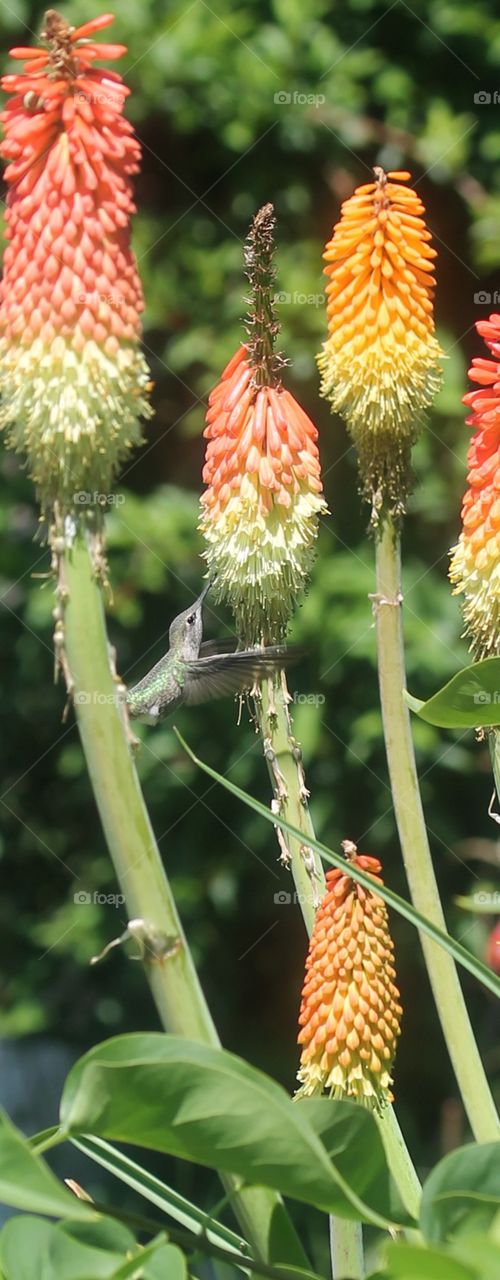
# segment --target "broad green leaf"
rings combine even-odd
[[[423,1233],[430,1241],[444,1241],[466,1227],[467,1231],[487,1230],[500,1207],[500,1143],[493,1143],[480,1145],[472,1143],[449,1154],[435,1167],[424,1185],[421,1206],[420,1225]]]
[[[95,1280],[107,1280],[126,1259],[127,1253],[136,1249],[136,1239],[127,1227],[110,1219],[103,1219],[95,1224],[84,1224],[62,1223],[53,1228],[48,1255],[54,1279],[61,1276],[66,1280],[83,1280],[88,1276]]]
[[[177,1246],[166,1243],[159,1237],[144,1248],[137,1252],[135,1258],[128,1261],[113,1272],[111,1280],[134,1280],[140,1276],[140,1280],[187,1280],[187,1269],[185,1257]]]
[[[382,1280],[480,1280],[476,1270],[452,1258],[445,1252],[434,1248],[430,1249],[422,1246],[407,1244],[388,1244],[386,1251],[387,1262],[385,1268],[376,1274]]]
[[[0,1202],[21,1210],[52,1216],[95,1221],[96,1213],[87,1203],[78,1200],[60,1183],[41,1157],[31,1150],[28,1142],[12,1124],[6,1115],[0,1111]]]
[[[71,1140],[76,1147],[174,1220],[195,1235],[203,1234],[205,1238],[221,1247],[229,1248],[243,1256],[241,1237],[211,1217],[156,1177],[145,1170],[126,1155],[102,1139],[87,1136]],[[250,1257],[250,1248],[246,1245],[246,1251]]]
[[[459,964],[470,972],[487,988],[500,998],[500,978],[455,939],[437,927],[405,900],[384,885],[378,884],[376,893],[391,907],[418,929],[444,948]],[[199,759],[187,744],[178,730],[173,729],[179,741],[191,759],[204,772],[270,823],[281,828],[301,841],[303,836],[299,829],[280,815],[278,821],[275,813]],[[308,833],[308,843],[328,863],[345,871],[346,863],[343,856],[334,852]],[[351,865],[348,872],[354,880],[369,889],[373,889],[373,883],[365,872]]]
[[[400,1223],[412,1221],[402,1201],[396,1184],[391,1176],[381,1135],[374,1116],[365,1108],[356,1103],[345,1100],[337,1101],[325,1098],[304,1098],[295,1103],[303,1113],[307,1121],[318,1135],[345,1181],[356,1189],[357,1194],[381,1212],[393,1218]]]
[[[53,1224],[46,1220],[28,1215],[10,1218],[0,1232],[0,1262],[5,1280],[46,1280],[45,1266],[44,1262],[53,1228]]]
[[[294,1104],[279,1085],[234,1055],[161,1033],[123,1035],[92,1049],[69,1071],[60,1108],[63,1132],[72,1137],[88,1134],[144,1146],[240,1176],[249,1184],[267,1186],[326,1211],[384,1226],[397,1220],[373,1206],[345,1181],[298,1105]]]
[[[476,728],[500,725],[500,658],[492,657],[472,664],[456,673],[449,682],[425,702],[415,698],[406,692],[405,698],[409,707],[424,720],[436,726],[447,728]]]
[[[127,1253],[138,1248],[133,1235],[122,1225],[107,1219],[90,1224],[65,1222],[56,1225],[31,1216],[19,1216],[8,1220],[0,1236],[0,1257],[8,1280],[71,1280],[110,1280],[117,1268],[125,1262]]]
[[[499,1280],[500,1274],[500,1246],[483,1235],[466,1233],[466,1235],[460,1235],[456,1241],[450,1242],[449,1249],[450,1253],[461,1261],[475,1267],[482,1280]]]

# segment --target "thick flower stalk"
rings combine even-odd
[[[478,357],[473,360],[468,376],[479,386],[464,397],[464,402],[472,411],[467,421],[475,430],[468,454],[468,487],[462,507],[462,530],[458,543],[452,551],[450,575],[456,593],[464,596],[463,611],[467,629],[475,655],[479,658],[500,653],[500,314],[492,314],[488,320],[476,323],[477,332],[484,338],[493,358]]]
[[[130,245],[130,217],[135,210],[130,179],[139,169],[140,151],[130,123],[121,115],[128,90],[117,73],[95,69],[95,59],[116,59],[126,51],[122,45],[95,44],[91,37],[113,21],[113,15],[97,17],[76,30],[54,11],[46,13],[40,47],[11,49],[11,57],[24,62],[24,70],[2,77],[1,85],[11,96],[2,115],[4,131],[1,153],[7,161],[6,247],[0,298],[0,425],[7,429],[10,445],[26,454],[45,514],[79,509],[97,494],[104,502],[120,460],[140,438],[139,417],[149,413],[146,397],[150,374],[139,348],[142,291]]]
[[[234,612],[239,636],[245,643],[274,642],[282,638],[299,594],[306,583],[313,558],[319,515],[327,509],[322,493],[316,428],[288,390],[283,387],[280,375],[284,359],[273,351],[277,327],[272,302],[273,267],[272,262],[274,219],[272,205],[265,206],[255,217],[247,244],[246,263],[252,290],[251,312],[248,323],[248,340],[234,355],[209,398],[205,435],[208,440],[203,478],[207,486],[202,498],[201,528],[208,547],[205,554],[219,600],[227,600]]]
[[[376,885],[384,882],[380,878],[381,863],[375,858],[357,853],[356,846],[347,840],[343,846],[348,863],[373,876],[374,890],[366,890],[349,876],[349,868],[331,870],[326,874],[327,891],[318,909],[309,948],[299,1021],[301,1029],[298,1039],[302,1049],[298,1078],[302,1083],[301,1094],[307,1095],[327,1090],[335,1097],[350,1097],[377,1108],[392,1100],[391,1073],[402,1012],[395,983],[394,950],[389,931],[386,905],[376,892]]]
[[[362,492],[372,506],[374,524],[382,507],[395,516],[402,515],[411,483],[411,448],[417,436],[423,412],[431,403],[440,382],[439,359],[442,353],[434,334],[433,307],[433,261],[436,255],[423,219],[424,206],[414,191],[404,185],[411,174],[374,169],[375,181],[358,188],[342,207],[340,219],[325,249],[328,338],[317,360],[322,375],[321,394],[331,402],[332,409],[344,417],[358,451]]]

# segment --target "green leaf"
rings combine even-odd
[[[481,1280],[499,1280],[500,1274],[500,1246],[483,1235],[473,1234],[466,1234],[451,1242],[449,1248],[450,1253],[461,1261],[475,1267]]]
[[[389,1244],[386,1251],[387,1265],[382,1271],[377,1273],[381,1280],[479,1280],[477,1271],[450,1257],[446,1252],[408,1244]]]
[[[8,1280],[71,1280],[109,1280],[126,1259],[126,1254],[137,1249],[135,1238],[126,1227],[107,1219],[89,1223],[66,1222],[55,1225],[31,1216],[11,1218],[3,1229],[0,1238],[0,1257]]]
[[[433,725],[446,728],[475,728],[496,726],[500,724],[500,658],[492,657],[472,664],[456,673],[449,682],[428,700],[424,702],[406,693],[405,697],[409,707],[424,720]]]
[[[7,1221],[0,1234],[0,1262],[5,1280],[46,1280],[42,1268],[53,1229],[53,1224],[46,1220],[28,1215],[21,1217],[14,1217]]]
[[[431,1241],[443,1241],[455,1234],[466,1225],[468,1230],[487,1230],[500,1207],[500,1145],[496,1143],[478,1145],[472,1143],[448,1154],[433,1170],[423,1187],[420,1222],[422,1232]]]
[[[301,1110],[274,1081],[232,1054],[163,1034],[126,1034],[94,1048],[73,1067],[66,1081],[61,1106],[61,1123],[67,1136],[90,1133],[112,1140],[130,1142],[241,1176],[248,1184],[274,1187],[284,1194],[333,1213],[385,1226],[398,1220],[379,1210],[379,1195],[376,1207],[344,1179]]]
[[[396,1184],[391,1176],[381,1135],[374,1116],[365,1108],[356,1103],[345,1100],[339,1101],[319,1097],[301,1099],[295,1103],[303,1113],[307,1121],[318,1135],[345,1181],[356,1189],[357,1194],[383,1213],[393,1218],[400,1223],[413,1221],[402,1201]]]
[[[377,893],[385,902],[418,929],[444,948],[455,960],[471,973],[488,989],[500,998],[500,978],[486,965],[481,962],[456,940],[433,924],[409,903],[384,885],[377,884]],[[178,730],[174,728],[177,738],[191,759],[207,774],[275,827],[279,827],[303,842],[303,833],[281,815],[279,817],[264,805],[198,758],[187,744]],[[343,855],[337,854],[308,833],[307,842],[328,863],[345,871],[346,863]],[[373,883],[368,875],[350,864],[349,875],[357,882],[369,889],[373,889]]]
[[[103,1167],[183,1227],[221,1247],[228,1248],[242,1255],[242,1237],[211,1217],[156,1177],[145,1170],[129,1157],[100,1138],[86,1136],[78,1139],[72,1139],[73,1144],[86,1155]],[[251,1250],[246,1246],[249,1256]]]
[[[57,1179],[40,1156],[30,1149],[29,1143],[16,1129],[5,1114],[0,1111],[0,1201],[12,1207],[30,1212],[52,1216],[95,1221],[96,1213],[88,1204],[75,1198]]]
[[[163,1242],[163,1235],[136,1253],[135,1257],[122,1265],[112,1273],[111,1280],[127,1280],[131,1278],[139,1280],[186,1280],[187,1276],[186,1260],[180,1249],[176,1246]]]

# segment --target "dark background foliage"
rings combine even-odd
[[[447,553],[458,532],[468,436],[461,404],[468,359],[482,347],[472,327],[500,298],[498,219],[500,212],[500,23],[487,4],[469,0],[374,3],[370,0],[245,0],[162,4],[155,0],[128,0],[119,10],[111,38],[129,45],[122,72],[132,91],[127,108],[144,149],[134,241],[146,293],[145,346],[155,383],[155,417],[146,429],[144,447],[126,464],[108,520],[111,577],[110,632],[125,679],[137,678],[164,651],[167,622],[199,592],[202,566],[196,529],[206,396],[239,341],[243,304],[242,245],[252,213],[266,200],[274,201],[278,219],[278,282],[288,384],[318,424],[330,517],[323,521],[311,589],[297,614],[292,633],[309,651],[291,682],[298,695],[294,731],[302,742],[318,835],[336,847],[347,835],[382,860],[387,884],[407,893],[390,802],[378,704],[372,617],[373,551],[357,495],[355,460],[343,425],[319,399],[314,357],[325,334],[321,252],[344,198],[369,178],[372,164],[410,168],[439,251],[436,313],[446,359],[444,385],[415,454],[416,485],[404,534],[405,625],[410,689],[424,697],[466,661],[459,608],[447,583]],[[61,1041],[72,1054],[111,1033],[158,1026],[141,971],[119,948],[92,970],[88,959],[126,926],[123,907],[74,901],[78,893],[113,895],[116,887],[86,775],[72,711],[63,721],[64,690],[53,682],[50,580],[46,552],[37,537],[37,513],[31,484],[12,455],[4,452],[1,465],[1,702],[2,706],[0,1031],[4,1037],[32,1037],[32,1049]],[[298,907],[274,903],[275,893],[293,891],[268,827],[197,773],[181,752],[170,723],[144,732],[139,767],[151,815],[205,989],[224,1044],[294,1087],[296,1018],[306,941]],[[482,956],[494,919],[460,911],[453,899],[498,886],[498,841],[487,811],[491,790],[486,744],[415,723],[415,737],[434,858],[450,928]],[[467,1133],[414,931],[393,919],[405,1016],[396,1074],[397,1106],[410,1144],[422,1169]],[[251,724],[226,701],[177,715],[179,726],[204,759],[267,802],[268,778]],[[468,1001],[488,1070],[497,1077],[500,1067],[492,1000],[466,976]],[[2,45],[27,44],[42,22],[42,5],[12,0],[0,10]],[[75,26],[100,11],[94,3],[76,1],[60,9]],[[223,635],[231,618],[207,607],[206,634]]]

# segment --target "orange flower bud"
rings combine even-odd
[[[433,306],[435,250],[429,245],[430,235],[421,216],[425,209],[415,191],[402,184],[411,177],[407,172],[384,173],[380,168],[374,169],[376,180],[360,187],[342,206],[341,217],[326,248],[328,338],[317,360],[322,375],[321,394],[330,400],[333,410],[344,416],[358,451],[363,494],[372,504],[374,523],[384,503],[393,515],[403,513],[411,479],[410,456],[423,412],[432,401],[440,381],[439,358],[442,354],[434,333]]]
[[[302,1047],[298,1078],[303,1083],[299,1094],[308,1095],[328,1089],[334,1097],[351,1097],[376,1108],[392,1100],[391,1073],[402,1012],[395,983],[394,948],[389,931],[386,905],[376,892],[381,866],[377,859],[357,852],[352,842],[346,841],[343,846],[350,864],[368,873],[373,880],[375,890],[367,890],[349,876],[349,870],[332,869],[326,874],[327,891],[318,909],[308,952],[299,1021],[301,1029],[298,1040]]]

